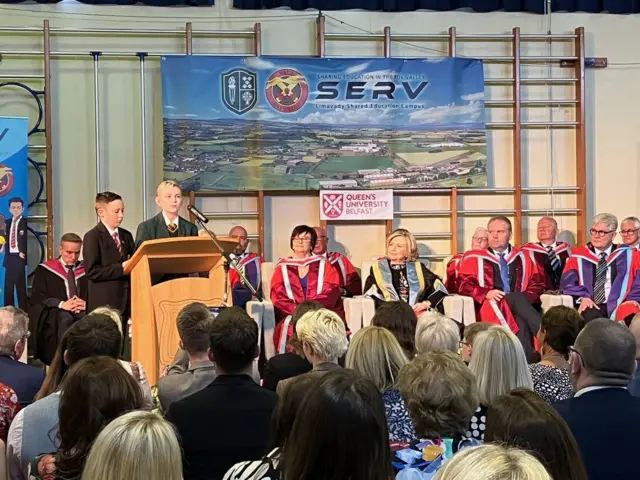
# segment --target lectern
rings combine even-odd
[[[125,273],[131,273],[132,359],[141,362],[146,371],[151,385],[155,385],[163,367],[171,363],[179,344],[176,322],[177,313],[186,305],[193,302],[200,302],[208,306],[231,305],[230,287],[227,283],[224,265],[224,258],[210,238],[200,237],[180,237],[145,241],[136,252],[125,269]],[[207,277],[186,277],[169,280],[152,286],[152,277],[161,274],[189,274],[195,272],[209,272]],[[224,251],[232,252],[238,240],[218,237],[219,242]],[[225,303],[225,289],[227,289],[227,300]]]

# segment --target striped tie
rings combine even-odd
[[[552,246],[550,245],[546,247],[547,251],[547,252],[551,266],[554,271],[558,271],[561,267],[561,263],[559,259]]]
[[[605,285],[607,273],[606,253],[600,253],[600,260],[597,265],[595,282],[594,291],[594,301],[596,305],[602,305],[605,301]]]

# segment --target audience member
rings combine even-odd
[[[636,397],[640,397],[640,314],[636,314],[633,318],[629,325],[629,329],[633,336],[635,340],[636,344],[636,369],[632,380],[628,388],[630,394]]]
[[[269,421],[278,396],[273,392],[259,387],[251,377],[254,359],[259,356],[259,334],[257,324],[246,312],[238,307],[232,307],[223,310],[211,325],[209,359],[216,364],[217,377],[209,386],[171,405],[167,417],[177,428],[182,443],[184,480],[220,479],[233,464],[248,458],[259,458],[266,453],[269,431]]]
[[[399,386],[417,434],[417,439],[410,443],[405,450],[397,451],[393,466],[403,471],[408,478],[411,473],[422,479],[421,471],[433,473],[445,459],[462,448],[479,444],[478,441],[466,439],[464,435],[473,414],[478,405],[478,393],[475,379],[469,369],[456,354],[446,351],[434,351],[418,356],[414,361],[404,366],[400,373]]]
[[[44,370],[33,366],[28,365],[19,361],[25,350],[30,333],[28,329],[29,320],[27,314],[18,308],[10,306],[0,308],[0,382],[13,389],[17,395],[21,405],[25,406],[31,403],[41,386],[45,376]]]
[[[604,318],[590,321],[578,336],[571,350],[570,365],[572,381],[576,392],[573,398],[554,405],[571,429],[580,447],[590,480],[600,480],[640,478],[640,464],[637,460],[635,437],[640,428],[640,399],[631,396],[627,389],[635,370],[636,345],[633,336],[624,325]]]
[[[415,343],[417,320],[416,314],[408,303],[401,301],[391,301],[389,302],[384,302],[378,307],[372,320],[371,325],[384,328],[391,332],[395,336],[406,355],[409,360],[413,359],[415,355]]]
[[[584,323],[582,317],[575,309],[564,306],[554,306],[544,313],[541,320],[541,326],[537,336],[541,358],[539,363],[529,365],[534,387],[534,391],[550,404],[573,397],[573,387],[570,380],[568,359],[570,354],[570,347],[574,344],[578,334]]]
[[[305,314],[310,311],[315,311],[323,308],[322,304],[314,301],[306,301],[297,306],[291,318],[290,322],[293,327],[293,332],[286,345],[286,351],[275,356],[268,360],[264,370],[263,381],[263,387],[276,392],[277,385],[281,381],[308,372],[312,369],[312,366],[306,358],[296,332],[295,327],[299,319]]]
[[[541,463],[532,455],[522,450],[494,445],[485,445],[467,449],[454,457],[435,475],[434,480],[562,480],[552,478]]]
[[[418,319],[416,330],[416,349],[418,354],[422,354],[437,350],[444,350],[458,353],[460,342],[460,330],[456,323],[451,319],[433,310],[422,313]]]
[[[36,480],[75,480],[81,477],[86,459],[92,444],[102,429],[110,422],[122,414],[133,410],[140,409],[143,405],[143,397],[139,386],[117,361],[109,357],[91,357],[78,361],[72,365],[63,383],[59,411],[59,435],[60,445],[55,453],[37,456],[30,464],[30,475]]]
[[[14,418],[21,408],[16,394],[14,390],[0,382],[0,440],[6,443],[9,428]]]
[[[305,356],[313,367],[312,371],[326,371],[341,368],[338,362],[347,350],[348,344],[344,322],[335,312],[325,309],[308,312],[300,318],[296,324],[296,333]],[[279,394],[285,389],[290,379],[279,381],[277,388]]]
[[[517,388],[525,388],[533,390],[533,384],[522,344],[514,334],[506,328],[494,326],[488,330],[479,334],[475,340],[473,354],[469,367],[471,371],[475,376],[478,387],[480,405],[473,416],[466,435],[476,439],[484,440],[487,410],[488,405],[500,396],[505,394]]]
[[[373,381],[376,386],[381,393],[385,408],[390,441],[409,442],[415,438],[415,432],[410,419],[403,399],[397,387],[399,371],[408,361],[401,347],[393,335],[387,330],[380,327],[371,326],[360,330],[354,335],[346,356],[346,367],[356,371]]]
[[[180,348],[174,360],[167,370],[167,375],[158,380],[157,389],[158,397],[163,411],[167,412],[172,402],[182,399],[205,388],[212,383],[216,374],[215,364],[208,358],[209,338],[209,331],[213,321],[213,317],[209,310],[204,304],[196,302],[183,307],[176,317],[177,329],[180,339]]]
[[[91,447],[82,476],[82,480],[182,480],[182,472],[181,451],[175,430],[170,424],[154,413],[141,411],[133,411],[125,414],[110,422],[100,433]]]
[[[559,414],[538,395],[526,389],[517,389],[500,397],[490,404],[488,411],[485,438],[486,442],[503,444],[530,452],[544,465],[552,478],[566,480],[588,480],[584,464],[576,441],[568,426]]]
[[[475,339],[478,334],[487,330],[493,326],[492,324],[484,322],[475,322],[465,327],[464,330],[463,340],[461,342],[461,356],[464,362],[467,364],[470,362],[473,350],[473,343]]]

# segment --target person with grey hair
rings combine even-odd
[[[628,246],[637,250],[640,250],[640,219],[634,216],[626,217],[621,223],[620,228],[620,235],[624,244]]]
[[[640,282],[636,282],[637,268],[633,259],[634,250],[624,244],[618,245],[613,243],[618,225],[617,219],[613,214],[604,213],[595,216],[590,228],[591,242],[586,245],[574,248],[562,274],[560,285],[561,294],[572,296],[576,307],[587,323],[596,318],[607,317],[613,320],[622,321],[640,311]]]
[[[422,354],[437,350],[441,350],[450,351],[454,353],[458,353],[460,342],[460,328],[453,320],[433,310],[422,313],[418,319],[416,330],[416,342],[415,340],[417,354]]]
[[[579,445],[590,480],[600,480],[640,478],[640,464],[637,460],[637,433],[640,429],[640,399],[631,396],[627,388],[633,377],[636,367],[636,343],[632,334],[624,325],[605,318],[590,321],[577,337],[575,344],[571,349],[570,372],[576,393],[573,397],[554,406],[570,427]]]
[[[29,319],[26,313],[21,309],[11,306],[0,308],[0,382],[13,389],[16,393],[20,402],[23,406],[31,403],[41,386],[45,376],[44,370],[23,363],[19,361],[24,352],[30,333],[28,329]]]
[[[452,256],[448,261],[446,265],[446,279],[445,286],[450,294],[457,294],[457,274],[458,267],[465,253],[460,253]],[[471,248],[470,250],[485,250],[488,246],[488,232],[486,228],[477,226],[472,237]]]

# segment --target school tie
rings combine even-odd
[[[122,256],[122,245],[121,243],[117,232],[114,232],[112,236],[113,239],[121,256]]]
[[[17,247],[16,236],[17,226],[17,222],[12,222],[11,228],[10,241],[10,249],[14,249],[14,251]]]
[[[505,257],[505,253],[499,253],[500,261],[500,274],[502,282],[503,288],[504,293],[510,293],[509,271],[509,267]]]
[[[67,272],[68,295],[69,300],[70,299],[77,295],[77,288],[74,270],[74,265],[65,265]]]
[[[552,246],[550,245],[546,247],[548,256],[551,266],[554,271],[558,271],[561,267],[561,263],[559,259]]]
[[[595,284],[594,289],[594,301],[596,305],[602,305],[605,301],[605,286],[607,271],[606,253],[600,253],[600,259],[597,265],[596,272]]]
[[[172,234],[176,232],[178,228],[176,224],[172,222],[170,222],[167,227],[170,234]]]

